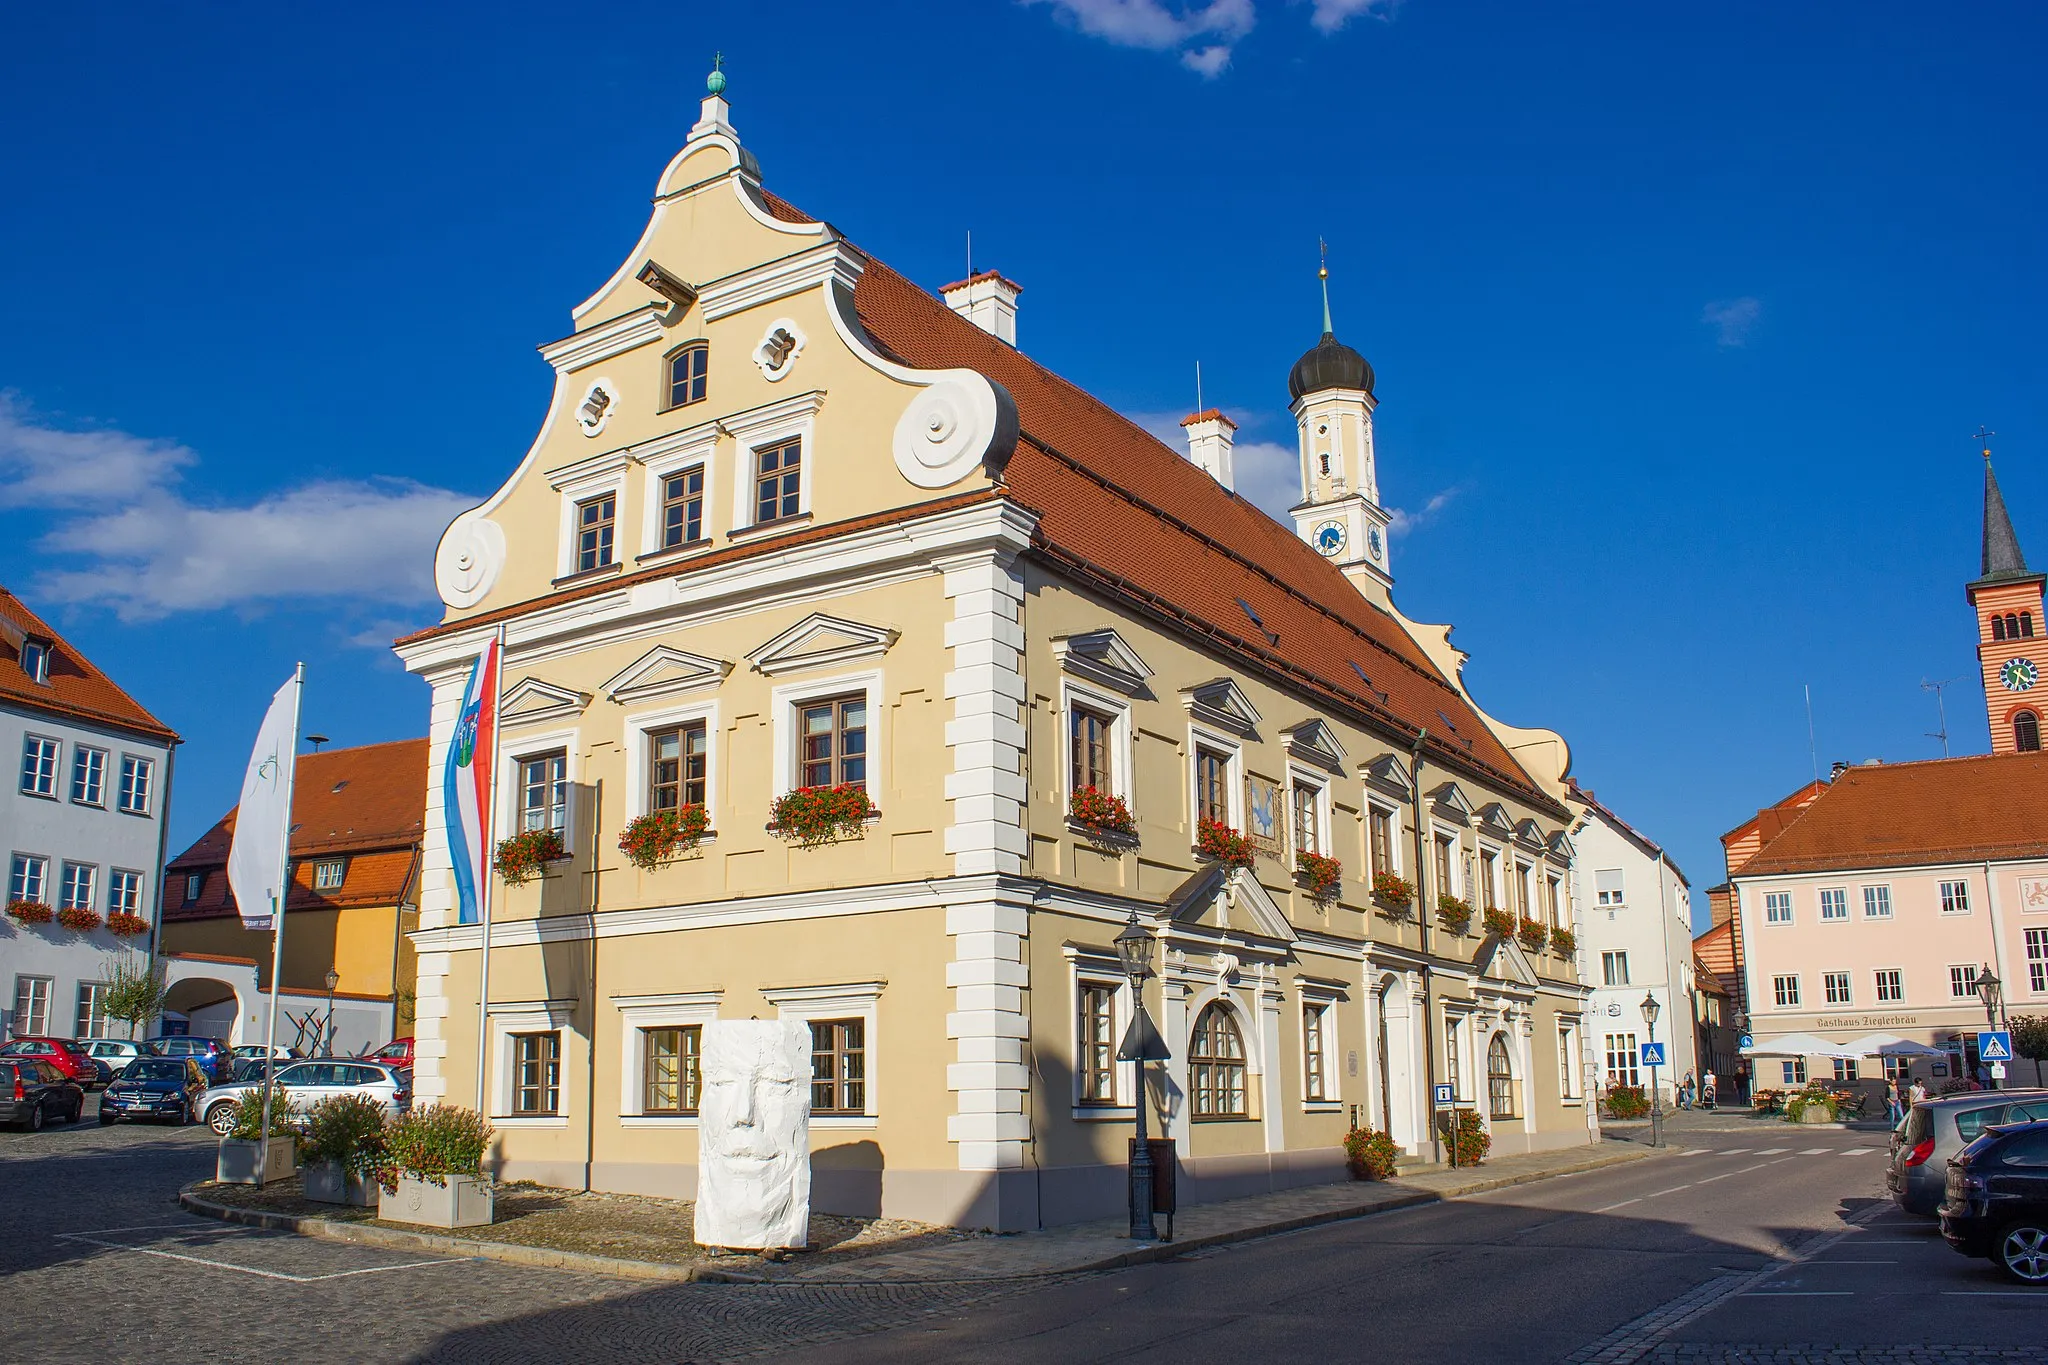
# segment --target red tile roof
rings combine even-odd
[[[1013,293],[1021,294],[1022,286],[993,270],[974,273],[965,279],[942,286],[941,293],[946,293],[978,283],[991,280],[998,281],[1008,286]]]
[[[1235,431],[1237,424],[1216,408],[1210,408],[1191,414],[1182,420],[1180,426],[1187,427],[1207,420],[1217,420]]]
[[[1968,757],[1848,768],[1800,811],[1739,870],[1741,876],[2048,857],[2048,752]]]
[[[0,588],[0,699],[80,720],[102,723],[175,744],[179,737],[132,698],[4,586]],[[52,644],[47,685],[34,681],[20,668],[21,637],[35,638]]]

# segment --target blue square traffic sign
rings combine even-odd
[[[1436,1083],[1433,1087],[1433,1096],[1435,1107],[1450,1107],[1455,1103],[1453,1086],[1448,1083]]]
[[[1662,1066],[1666,1064],[1665,1048],[1666,1044],[1653,1042],[1640,1044],[1640,1064],[1644,1066]]]
[[[1980,1059],[1986,1063],[2012,1061],[2013,1057],[2011,1034],[2009,1030],[1989,1030],[1977,1032],[1978,1051]]]

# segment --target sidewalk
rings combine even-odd
[[[1779,1136],[1792,1129],[1825,1130],[1888,1133],[1891,1127],[1882,1112],[1832,1124],[1789,1125],[1781,1115],[1757,1113],[1746,1106],[1724,1106],[1712,1111],[1697,1109],[1664,1111],[1658,1123],[1664,1142],[1683,1141],[1687,1135],[1705,1133],[1742,1133],[1760,1137]],[[1647,1145],[1651,1141],[1652,1129],[1650,1119],[1628,1120],[1601,1119],[1602,1134],[1610,1139]]]

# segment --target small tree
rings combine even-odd
[[[122,961],[110,973],[103,997],[104,1010],[108,1017],[122,1020],[128,1024],[131,1038],[138,1036],[140,1026],[163,1013],[169,990],[161,965],[150,964],[136,966]]]
[[[2016,1055],[2035,1060],[2038,1084],[2043,1083],[2042,1064],[2048,1057],[2048,1016],[2021,1015],[2011,1018],[2010,1025]]]

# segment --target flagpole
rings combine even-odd
[[[496,663],[493,673],[488,786],[478,814],[484,856],[477,890],[481,931],[479,996],[478,1013],[477,1114],[487,1115],[486,1074],[488,1058],[488,1009],[491,914],[494,861],[491,836],[498,784],[498,715],[503,691],[502,682],[505,665],[505,625],[499,624],[496,634]]]
[[[257,1183],[260,1191],[267,1178],[267,1160],[275,1060],[274,1055],[285,914],[292,874],[289,847],[292,824],[291,816],[305,667],[301,660],[295,667],[292,723],[289,740],[282,758],[284,824],[280,835],[281,851],[279,888],[272,900],[273,945],[262,1093],[261,1137],[257,1167]]]

